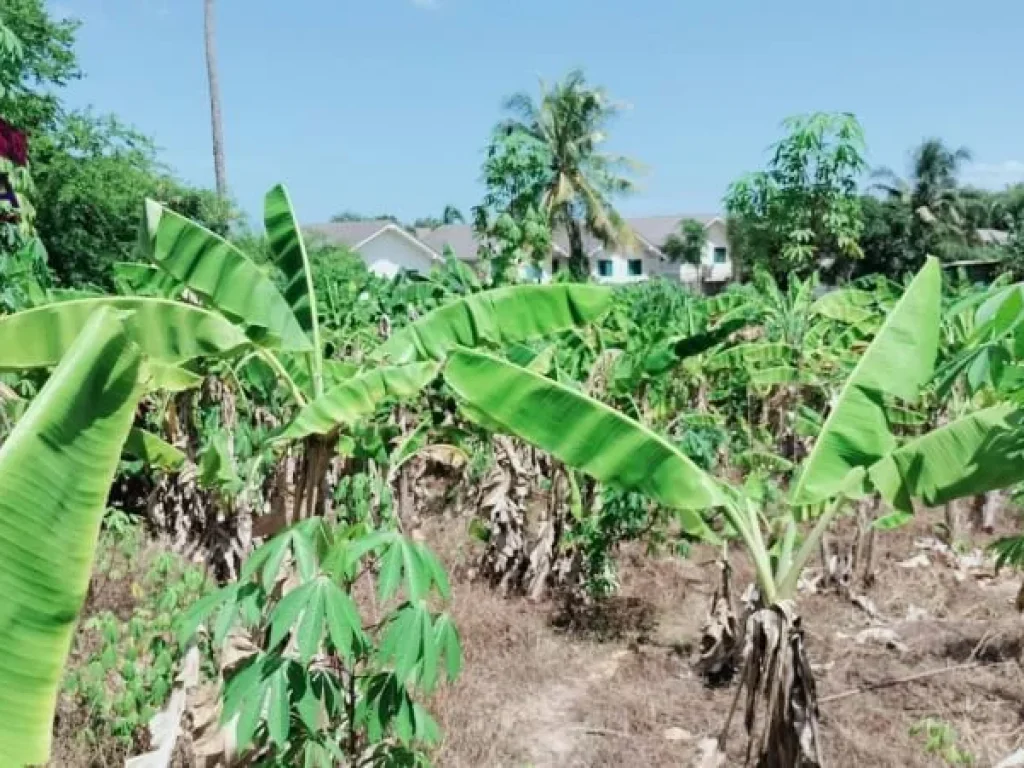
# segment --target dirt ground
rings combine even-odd
[[[569,621],[564,606],[501,597],[485,586],[458,579],[468,555],[459,522],[449,521],[425,535],[446,556],[456,575],[453,610],[464,642],[465,670],[459,682],[432,702],[446,736],[434,763],[443,767],[516,766],[686,766],[699,764],[699,740],[718,735],[735,692],[733,685],[710,690],[693,670],[694,650],[717,577],[713,550],[696,548],[688,559],[648,556],[634,546],[621,555],[621,593],[587,610],[576,606]],[[1024,624],[1014,606],[1021,576],[1008,571],[994,576],[992,565],[974,551],[991,537],[977,537],[956,554],[934,550],[933,516],[919,515],[911,526],[878,535],[876,546],[877,582],[862,592],[873,604],[875,617],[838,594],[802,594],[799,600],[812,665],[818,677],[824,755],[828,766],[994,766],[1024,744],[1024,673],[1020,667]],[[738,715],[727,742],[730,765],[742,765],[745,741]],[[738,562],[735,584],[744,585],[750,572]],[[1006,530],[1019,530],[1019,522],[1006,520]],[[887,684],[926,672],[920,679]]]

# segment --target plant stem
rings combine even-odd
[[[259,355],[287,385],[294,400],[299,407],[303,407],[308,403],[295,382],[285,369],[277,357],[268,351],[260,349]]]
[[[784,599],[792,596],[795,591],[800,574],[836,515],[842,507],[844,497],[836,497],[820,517],[811,532],[805,540],[789,567],[784,573],[780,573],[779,590],[780,597]]]

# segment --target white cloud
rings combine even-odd
[[[1006,160],[999,162],[992,163],[984,162],[976,162],[969,165],[963,170],[962,181],[968,184],[981,187],[999,189],[1011,184],[1024,182],[1024,161],[1018,160]]]
[[[424,10],[434,10],[438,8],[440,4],[439,0],[412,0],[413,5]]]

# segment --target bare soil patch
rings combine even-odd
[[[700,739],[717,736],[736,689],[730,686],[709,690],[692,670],[693,655],[717,575],[714,550],[697,547],[688,559],[649,557],[640,547],[627,548],[620,559],[622,590],[614,599],[593,606],[503,599],[483,585],[456,582],[453,609],[464,640],[466,658],[463,678],[433,702],[446,735],[435,761],[440,766],[680,766],[695,764]],[[962,560],[931,551],[933,520],[922,514],[912,526],[877,537],[877,582],[865,592],[877,609],[876,618],[836,594],[807,594],[799,600],[821,701],[823,747],[829,766],[993,766],[1024,743],[1024,622],[1014,608],[1020,577],[1010,572],[993,575],[990,565],[964,569]],[[742,765],[745,744],[738,717],[728,738],[729,764]],[[744,562],[736,562],[736,585],[743,585],[752,575]],[[453,537],[428,529],[426,538],[440,548]],[[936,734],[953,742],[955,750],[935,746]],[[461,547],[456,558],[464,562],[467,552]],[[988,543],[978,538],[966,550]]]

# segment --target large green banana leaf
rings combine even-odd
[[[165,271],[152,264],[137,262],[115,262],[113,266],[114,280],[119,293],[132,296],[151,296],[160,298],[177,299],[183,291],[184,286],[176,279]]]
[[[146,200],[145,218],[140,237],[143,253],[210,305],[218,309],[235,322],[244,324],[255,341],[290,351],[307,352],[312,351],[312,345],[286,299],[263,271],[236,247],[214,233],[151,200]]]
[[[791,364],[797,356],[797,349],[783,342],[751,342],[736,345],[714,354],[708,362],[709,367],[717,369],[738,367],[750,370],[756,370]]]
[[[906,443],[872,466],[867,474],[882,496],[897,509],[912,512],[912,499],[919,498],[932,507],[951,500],[1002,488],[1024,481],[1024,411],[1009,404],[1001,404],[969,415]]]
[[[294,419],[280,434],[278,440],[298,440],[313,434],[326,435],[343,426],[350,425],[374,413],[378,406],[387,399],[398,400],[416,397],[437,374],[439,365],[431,362],[389,367],[383,367],[351,378],[333,387],[301,409]]]
[[[938,348],[941,301],[941,270],[937,260],[930,257],[892,311],[844,385],[801,472],[792,498],[795,504],[802,505],[819,502],[837,493],[852,470],[874,464],[896,448],[896,439],[889,428],[884,400],[887,395],[911,402],[917,399],[920,388],[931,379]]]
[[[591,322],[605,312],[611,304],[613,294],[609,288],[587,285],[527,285],[501,288],[475,294],[447,304],[397,332],[386,342],[375,350],[372,357],[378,360],[386,359],[395,364],[409,363],[418,360],[442,360],[455,347],[499,346],[544,336]]]
[[[235,353],[251,343],[243,332],[219,314],[183,303],[153,298],[94,298],[54,303],[4,317],[0,321],[0,370],[18,370],[54,366],[61,360],[91,316],[106,308],[130,313],[123,319],[126,332],[148,358],[165,364],[177,364],[203,356],[221,356]]]
[[[602,403],[566,386],[488,355],[461,349],[451,355],[442,375],[458,397],[512,434],[546,451],[570,466],[581,470],[605,483],[643,492],[665,506],[685,512],[683,522],[689,531],[700,531],[704,527],[701,517],[693,511],[724,505],[726,497],[722,487],[661,436]]]
[[[93,316],[0,450],[0,613],[0,766],[40,765],[48,761],[53,717],[61,677],[76,620],[86,595],[100,523],[124,440],[131,426],[138,395],[139,351],[129,340],[115,314],[107,309]]]
[[[322,382],[320,355],[321,345],[315,291],[308,256],[287,190],[281,185],[277,185],[268,192],[265,198],[264,220],[270,248],[276,264],[283,274],[285,281],[284,295],[300,325],[310,336],[314,350],[313,373],[318,392]]]
[[[722,323],[713,329],[691,334],[676,336],[660,343],[653,348],[644,359],[643,366],[645,373],[655,376],[665,373],[684,359],[701,354],[725,341],[735,332],[746,326],[748,322],[745,317],[736,317]]]

